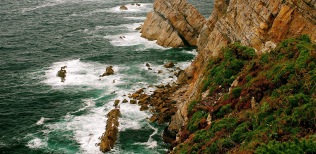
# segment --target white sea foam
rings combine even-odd
[[[81,150],[82,148],[83,153],[101,153],[98,148],[95,144],[100,142],[99,137],[101,136],[105,129],[106,115],[103,107],[98,107],[96,108],[91,108],[87,114],[76,116],[69,114],[65,116],[63,121],[45,125],[50,131],[73,131],[74,133],[74,138],[80,145]]]
[[[124,103],[126,104],[121,104],[120,109],[122,117],[119,120],[120,123],[119,128],[120,131],[123,131],[127,129],[131,129],[136,130],[141,128],[142,126],[142,122],[146,121],[146,117],[147,118],[150,116],[149,113],[143,112],[138,109],[141,108],[137,105],[130,104],[128,103]]]
[[[36,149],[43,148],[47,146],[47,142],[42,140],[43,139],[37,138],[35,138],[33,139],[27,143],[27,146],[32,149]]]
[[[109,40],[112,45],[115,46],[132,46],[141,45],[145,48],[142,48],[142,50],[147,48],[160,49],[166,49],[162,47],[158,45],[157,45],[155,41],[150,41],[144,38],[142,38],[140,33],[138,32],[132,32],[130,33],[126,33],[117,35],[113,35],[105,36],[104,38]]]
[[[141,5],[139,6],[137,6],[135,2],[134,4],[127,4],[123,6],[125,6],[129,9],[127,10],[121,10],[120,7],[122,6],[117,6],[109,9],[104,11],[107,11],[105,12],[118,13],[124,13],[139,12],[148,12],[152,10],[152,3],[137,3]]]
[[[67,3],[80,3],[82,4],[83,2],[100,3],[107,3],[107,1],[101,0],[48,0],[46,1],[41,4],[31,7],[27,8],[23,8],[22,10],[22,14],[23,13],[36,10],[39,9],[45,8],[47,7],[51,7],[62,4]]]
[[[53,63],[53,64],[45,73],[45,75],[46,79],[42,82],[49,85],[50,85],[54,88],[60,88],[72,86],[86,86],[89,88],[98,88],[98,89],[106,87],[112,87],[117,84],[122,84],[121,78],[123,77],[119,74],[119,70],[122,68],[118,66],[112,66],[115,71],[115,75],[108,76],[100,78],[99,76],[104,73],[106,68],[109,65],[105,65],[97,63],[91,63],[83,62],[79,59],[76,60],[72,60],[63,62],[59,62]],[[67,70],[65,81],[66,82],[61,82],[61,78],[57,76],[57,72],[61,69],[60,68],[64,66],[67,66],[66,70]],[[113,83],[113,80],[115,80],[115,83]]]
[[[43,125],[46,120],[51,120],[51,118],[47,118],[41,117],[40,120],[39,119],[36,123],[36,125]]]
[[[147,17],[123,17],[126,19],[136,20],[140,20],[144,21],[146,18]]]

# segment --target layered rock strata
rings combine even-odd
[[[157,40],[157,44],[167,47],[180,47],[186,45],[196,46],[198,37],[206,21],[204,17],[190,4],[189,4],[184,0],[155,0],[154,5],[154,11],[148,13],[147,17],[141,30],[142,35],[141,36],[150,40]]]

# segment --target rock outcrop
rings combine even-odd
[[[99,76],[102,77],[112,75],[114,74],[114,71],[112,66],[108,66],[106,69],[106,71],[101,75]]]
[[[141,36],[150,40],[157,40],[157,44],[167,47],[180,47],[186,45],[196,46],[198,37],[206,21],[204,17],[190,4],[187,3],[186,0],[155,0],[154,5],[154,11],[148,13],[147,17],[141,30],[142,35]]]
[[[106,130],[105,132],[101,138],[100,147],[100,151],[104,152],[108,152],[109,151],[113,148],[118,136],[118,128],[119,124],[118,120],[120,115],[120,110],[117,108],[116,108],[112,110],[107,114],[108,119],[106,125]]]
[[[61,82],[65,82],[66,75],[67,71],[66,70],[67,66],[65,66],[61,67],[61,69],[57,72],[57,76],[61,78]]]
[[[255,1],[247,0],[243,1],[237,0],[215,0],[213,13],[212,14],[203,28],[200,33],[197,45],[199,54],[187,70],[191,70],[192,78],[186,94],[188,96],[187,101],[180,103],[178,111],[183,110],[187,107],[188,101],[200,98],[202,82],[204,78],[203,74],[210,58],[218,55],[220,49],[226,46],[230,43],[239,42],[243,45],[249,46],[255,48],[259,54],[273,48],[278,43],[286,38],[298,36],[302,34],[308,34],[311,38],[312,41],[316,42],[316,0],[303,0],[299,1],[293,0],[286,0],[282,1],[278,0],[265,0]],[[185,123],[185,115],[181,114],[176,114],[177,117],[173,117],[174,120],[171,121],[172,130],[180,129],[179,123]],[[178,128],[173,127],[178,125]],[[182,118],[184,120],[179,122]]]
[[[188,44],[193,46],[197,46],[199,53],[189,68],[188,67],[182,75],[186,74],[185,78],[181,77],[185,82],[189,83],[185,93],[181,98],[182,102],[178,102],[178,110],[173,117],[169,126],[169,131],[175,133],[186,123],[188,102],[192,100],[201,98],[202,82],[204,78],[204,72],[210,58],[218,55],[222,48],[226,46],[230,43],[239,42],[243,45],[249,46],[255,48],[257,53],[260,54],[275,48],[276,44],[289,37],[295,37],[304,34],[308,34],[313,42],[316,42],[316,0],[260,0],[256,1],[250,0],[215,0],[213,13],[206,22],[200,13],[184,0],[155,0],[154,7],[154,11],[148,13],[147,18],[141,30],[142,36],[150,40],[157,40],[157,43],[162,46],[179,47]]]

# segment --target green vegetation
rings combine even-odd
[[[255,51],[254,49],[243,46],[242,46],[238,43],[236,43],[224,49],[223,54],[214,59],[209,62],[208,75],[207,79],[205,79],[204,84],[203,91],[207,90],[210,87],[230,87],[231,83],[236,79],[236,76],[241,70],[244,66],[247,61],[256,57]],[[212,92],[216,89],[212,89],[211,92]]]
[[[304,35],[303,36],[286,40],[281,43],[271,52],[257,56],[253,49],[236,44],[229,45],[228,47],[223,49],[222,54],[218,57],[211,60],[207,69],[207,77],[203,83],[203,91],[209,90],[210,98],[221,98],[212,104],[212,100],[193,101],[189,106],[189,120],[188,124],[185,128],[189,131],[191,136],[175,148],[174,153],[233,153],[237,152],[264,153],[316,153],[316,45],[311,42],[308,36]],[[206,125],[205,118],[210,114],[212,118],[212,124]],[[238,85],[234,87],[229,91],[230,86],[234,80],[238,80]]]

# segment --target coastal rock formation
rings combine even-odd
[[[67,71],[66,70],[67,66],[65,66],[61,67],[61,69],[57,72],[57,76],[61,78],[61,82],[64,82],[65,80]]]
[[[154,3],[154,11],[148,13],[147,17],[141,30],[142,35],[141,36],[150,40],[157,40],[157,44],[167,47],[180,47],[186,45],[196,46],[198,37],[206,21],[204,17],[190,4],[189,4],[184,0],[156,0]]]
[[[100,149],[100,151],[104,152],[108,152],[109,151],[113,148],[118,136],[118,128],[119,124],[118,120],[120,115],[120,110],[117,108],[116,108],[112,110],[107,114],[108,119],[106,125],[106,131],[101,138]]]
[[[121,5],[123,6],[120,6],[120,10],[128,10],[128,9],[125,5]]]
[[[313,42],[316,42],[316,0],[300,0],[302,1],[288,0],[283,1],[275,0],[268,0],[252,1],[248,0],[244,1],[234,0],[215,0],[213,13],[212,14],[203,28],[200,33],[197,45],[199,53],[196,58],[188,69],[192,71],[192,78],[186,93],[187,99],[178,106],[180,110],[185,110],[189,101],[201,97],[202,82],[204,78],[203,73],[207,65],[210,58],[218,55],[221,49],[230,43],[239,42],[243,45],[249,46],[255,48],[258,54],[265,52],[274,47],[278,43],[286,38],[298,36],[302,34],[308,34]],[[180,129],[179,123],[185,123],[185,115],[177,113],[171,122],[171,126],[178,126],[178,128],[173,127],[171,130]],[[179,122],[182,118],[184,120]]]
[[[104,73],[101,75],[99,76],[102,77],[112,75],[114,74],[114,71],[112,66],[108,66],[110,67],[107,67],[105,73]]]
[[[242,1],[238,0],[215,0],[213,13],[206,22],[199,12],[184,0],[177,0],[173,1],[169,0],[155,0],[154,7],[154,11],[148,13],[147,18],[141,30],[142,36],[150,40],[157,40],[157,43],[162,46],[177,47],[183,46],[186,44],[197,46],[199,53],[191,65],[184,71],[178,74],[178,78],[184,83],[188,83],[184,90],[181,88],[175,93],[174,98],[177,102],[177,110],[171,121],[167,131],[173,135],[180,131],[181,127],[187,123],[188,115],[187,110],[189,101],[201,98],[203,82],[205,70],[210,59],[219,55],[221,49],[231,43],[238,42],[242,45],[246,45],[255,49],[258,55],[275,48],[278,43],[287,38],[307,34],[311,37],[312,42],[316,42],[316,0],[282,0],[257,0],[259,1],[246,0]]]

